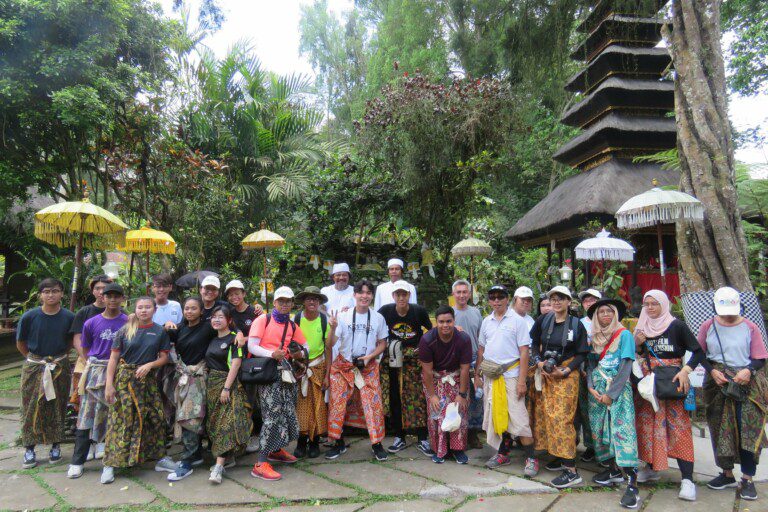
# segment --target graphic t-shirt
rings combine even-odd
[[[119,329],[125,325],[128,320],[128,316],[122,313],[115,318],[109,319],[100,314],[87,320],[84,325],[82,330],[81,345],[84,349],[88,349],[87,356],[101,360],[109,359],[112,345]]]
[[[25,341],[30,352],[35,355],[44,357],[61,355],[68,351],[72,336],[70,332],[72,323],[75,315],[70,311],[62,308],[55,314],[51,315],[44,313],[40,306],[24,313],[18,324],[17,333],[17,341]]]
[[[388,332],[387,325],[382,315],[369,309],[366,313],[358,313],[354,308],[339,315],[336,331],[337,341],[334,347],[334,357],[339,354],[348,362],[352,362],[354,358],[369,355],[375,350],[378,340],[386,339]]]
[[[400,340],[402,343],[402,348],[411,347],[417,347],[425,329],[432,329],[432,324],[426,309],[421,306],[414,304],[409,304],[409,308],[405,316],[401,316],[396,310],[396,304],[389,304],[379,309],[379,313],[383,316],[387,324],[389,331],[389,341]]]
[[[170,351],[170,338],[161,325],[152,323],[150,326],[139,327],[135,335],[131,338],[127,340],[126,333],[126,329],[121,329],[117,334],[112,344],[112,350],[120,352],[122,358],[127,364],[136,365],[141,365],[155,361],[161,351]]]
[[[236,359],[242,359],[245,354],[245,347],[237,347],[235,341],[236,337],[236,333],[231,333],[223,337],[217,336],[210,341],[207,347],[205,354],[206,366],[210,369],[229,372],[231,360]]]
[[[246,309],[239,313],[230,303],[229,307],[236,330],[243,333],[244,336],[248,336],[252,324],[256,317],[255,309],[252,305],[248,305]]]

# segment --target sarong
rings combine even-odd
[[[159,389],[163,412],[163,417],[165,422],[167,435],[173,433],[176,413],[175,410],[175,390],[177,382],[177,377],[175,369],[175,361],[179,360],[173,349],[169,355],[169,363],[161,367],[157,370],[158,388]]]
[[[126,363],[122,360],[118,366],[115,379],[116,398],[109,411],[105,444],[104,465],[120,468],[137,466],[149,460],[159,459],[165,455],[165,426],[156,370],[152,370],[141,380],[134,375],[139,366]]]
[[[22,406],[21,410],[22,424],[21,429],[23,446],[58,443],[64,440],[66,412],[71,380],[71,366],[66,354],[60,356],[43,358],[30,353],[22,366],[21,385]],[[48,399],[55,393],[55,398],[47,401],[45,386],[48,382]],[[50,382],[45,376],[48,371],[50,376]]]
[[[640,459],[652,465],[653,470],[660,471],[668,469],[668,457],[694,462],[694,450],[690,418],[688,412],[684,408],[684,400],[658,400],[659,408],[658,412],[654,412],[652,405],[635,392],[636,427],[638,440],[638,449]],[[682,365],[681,358],[664,360],[667,365]],[[660,363],[653,357],[650,361],[652,369]],[[648,374],[647,364],[640,364],[644,375]]]
[[[71,384],[69,402],[72,405],[75,412],[79,414],[79,410],[81,401],[80,397],[81,395],[80,390],[82,387],[79,383],[86,365],[86,361],[82,357],[78,356],[73,370],[72,371]]]
[[[593,446],[597,460],[601,462],[614,458],[618,467],[633,468],[638,466],[637,434],[635,428],[635,415],[631,383],[627,381],[620,395],[608,406],[598,402],[590,392],[588,400],[589,416]],[[597,367],[592,373],[593,389],[602,394],[606,392],[610,385],[605,377],[612,378],[616,375],[616,369],[609,370]]]
[[[296,414],[297,384],[293,383],[288,383],[278,380],[277,382],[267,385],[256,385],[260,403],[263,423],[259,437],[259,450],[263,455],[280,450],[298,438],[299,428]]]
[[[739,451],[740,448],[752,453],[757,464],[761,453],[767,443],[764,425],[768,419],[768,381],[763,370],[755,372],[749,383],[748,400],[741,403],[741,426],[739,430],[736,415],[736,403],[731,399],[726,397],[712,378],[707,376],[704,386],[704,401],[706,409],[706,416],[717,466],[725,470],[732,470],[736,463],[741,463]],[[724,366],[719,363],[713,363],[714,368],[724,372]]]
[[[461,425],[459,429],[453,432],[442,432],[441,425],[446,413],[447,405],[455,401],[459,392],[460,380],[460,371],[442,371],[433,373],[436,395],[445,406],[441,411],[438,419],[432,419],[431,414],[427,424],[431,448],[435,451],[438,457],[444,458],[449,450],[466,450],[467,442],[468,418],[467,412],[460,410],[461,420]],[[425,397],[430,396],[425,387],[423,387]],[[426,400],[428,410],[429,400]]]
[[[535,412],[536,408],[543,407],[543,400],[541,391],[535,389],[535,372],[537,368],[536,366],[529,366],[526,383],[527,383],[526,404],[526,409],[528,413],[531,431],[536,433],[536,416]]]
[[[203,434],[206,414],[206,364],[204,360],[196,365],[187,366],[180,359],[175,366],[177,384],[173,394],[176,414],[174,426],[174,436],[177,440],[182,434],[182,429],[187,430],[199,435]]]
[[[328,416],[327,407],[324,399],[323,382],[326,370],[326,364],[324,356],[320,356],[314,360],[310,362],[306,375],[302,378],[296,407],[299,424],[300,433],[307,436],[312,440],[327,433]]]
[[[225,385],[228,372],[210,369],[208,375],[206,390],[206,402],[207,406],[206,427],[211,444],[211,451],[214,457],[229,455],[238,455],[244,451],[248,443],[251,430],[251,409],[244,390],[240,382],[236,380],[231,389],[229,402],[223,405],[220,400],[221,393]]]
[[[579,430],[581,430],[583,444],[587,448],[594,448],[589,409],[589,398],[591,398],[586,381],[586,377],[582,375],[580,378],[578,405],[576,422],[577,436],[578,438]]]
[[[77,429],[84,430],[90,430],[90,439],[94,442],[99,443],[104,442],[109,412],[109,405],[106,400],[105,389],[108,360],[99,360],[92,356],[87,363],[80,380],[80,389],[79,393],[81,400],[77,421]]]
[[[371,361],[363,370],[358,372],[359,377],[356,379],[355,367],[339,354],[331,366],[330,373],[331,398],[328,415],[328,438],[333,439],[341,439],[348,401],[356,389],[359,390],[367,430],[372,444],[380,443],[385,436],[382,396],[380,384],[380,365],[375,361]]]
[[[423,385],[421,375],[421,365],[418,358],[418,349],[414,347],[403,348],[403,366],[398,370],[399,382],[394,384],[390,382],[389,367],[381,373],[381,390],[385,406],[385,415],[390,415],[389,392],[389,386],[398,384],[400,391],[402,418],[402,428],[407,431],[425,427],[428,415],[423,396]]]
[[[536,404],[534,409],[535,421],[535,429],[533,433],[536,450],[544,450],[556,457],[566,459],[574,459],[576,455],[576,433],[574,425],[574,419],[577,412],[579,388],[579,372],[573,370],[566,378],[554,380],[542,377],[541,402]],[[563,361],[561,366],[567,366],[571,360]]]

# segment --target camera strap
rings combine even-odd
[[[568,332],[569,332],[571,316],[567,314],[564,322],[562,335],[561,346],[562,353],[564,353],[567,342]],[[547,332],[547,345],[549,345],[553,332],[556,321],[554,313],[551,313],[552,317],[552,320],[548,327]]]
[[[356,320],[356,309],[353,309],[352,322],[352,347],[354,352],[355,344]],[[364,343],[367,345],[367,339],[369,335],[370,331],[370,327],[371,315],[370,309],[368,309],[367,314],[367,319],[366,323]]]

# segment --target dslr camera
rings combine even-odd
[[[356,367],[361,370],[365,367],[365,361],[364,361],[362,356],[355,356],[357,357],[353,357],[352,364]]]
[[[560,361],[560,354],[556,351],[545,351],[542,356],[542,360],[544,364],[543,369],[546,373],[551,373],[556,368]]]

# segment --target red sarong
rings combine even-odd
[[[459,391],[459,385],[460,372],[441,371],[434,373],[435,392],[441,403],[445,404],[441,411],[438,419],[432,419],[429,407],[429,402],[427,398],[427,411],[429,415],[427,423],[431,448],[435,451],[438,457],[443,458],[447,455],[449,449],[464,451],[467,445],[468,415],[466,410],[460,411],[461,419],[461,424],[459,429],[453,432],[443,432],[440,427],[444,418],[447,405],[455,401]],[[430,395],[425,389],[425,397]]]
[[[354,366],[340,355],[334,360],[330,370],[330,402],[328,410],[328,438],[333,439],[341,439],[348,401],[356,390]],[[379,363],[373,361],[360,371],[365,384],[359,391],[366,426],[372,445],[381,442],[385,436],[383,409],[379,376]]]

